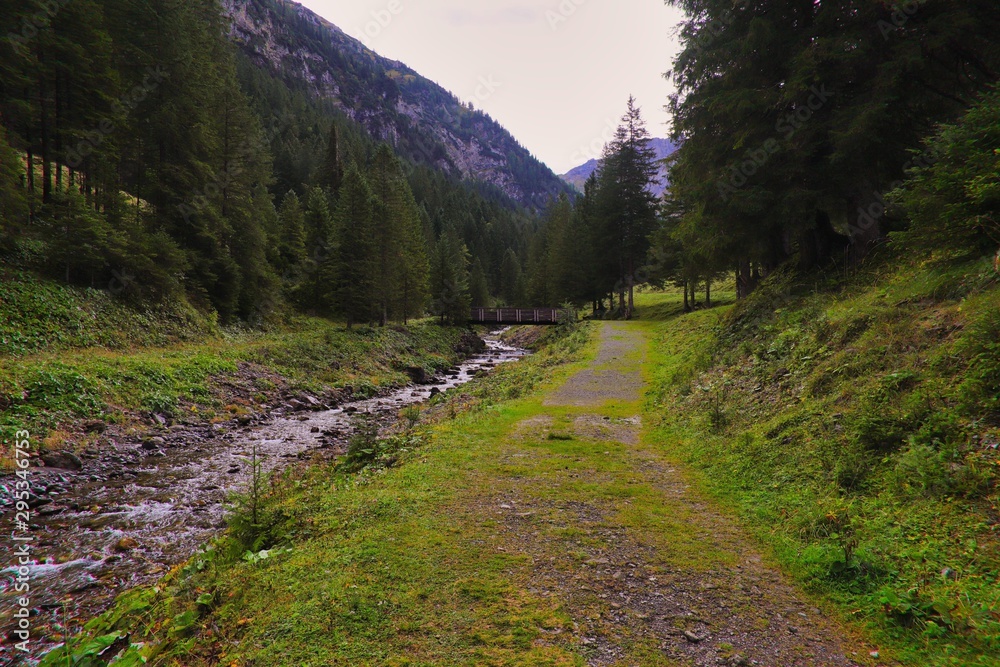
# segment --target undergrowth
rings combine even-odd
[[[696,313],[659,326],[655,402],[662,407],[658,436],[667,447],[700,472],[704,485],[737,510],[790,571],[872,629],[909,665],[997,665],[1000,654],[1000,519],[997,482],[1000,477],[1000,353],[1000,288],[991,264],[941,265],[930,262],[895,269],[881,264],[845,286],[834,280],[804,285],[789,271],[773,274],[754,295],[722,314]]]

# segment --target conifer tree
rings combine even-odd
[[[500,295],[505,305],[509,307],[524,306],[524,287],[523,274],[520,263],[513,249],[508,248],[504,254],[500,272]]]
[[[318,175],[318,185],[328,191],[334,199],[338,196],[343,181],[344,173],[339,143],[339,132],[338,125],[334,121],[330,129],[326,153]]]
[[[469,291],[469,254],[467,248],[454,228],[448,227],[437,242],[431,268],[431,285],[432,313],[440,317],[443,323],[459,324],[468,320],[471,307],[471,299]]]
[[[491,304],[490,292],[486,274],[482,264],[481,259],[477,257],[473,262],[469,280],[469,293],[472,306],[477,307],[489,307]]]
[[[388,145],[382,143],[376,151],[368,180],[371,185],[375,201],[373,212],[373,242],[375,247],[377,266],[375,299],[379,312],[379,323],[384,326],[390,319],[398,315],[405,319],[419,311],[426,300],[427,268],[426,245],[422,242],[423,230],[421,218],[401,164]]]
[[[377,267],[373,239],[373,217],[374,199],[368,184],[356,166],[352,165],[346,171],[336,216],[339,233],[339,243],[330,254],[324,265],[323,275],[325,279],[327,302],[331,309],[345,317],[348,330],[356,323],[372,321]]]
[[[278,214],[279,226],[279,245],[281,262],[280,266],[286,271],[301,264],[306,258],[305,216],[298,196],[293,189],[285,195]]]

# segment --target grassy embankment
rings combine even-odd
[[[357,396],[371,395],[381,387],[406,383],[405,367],[420,366],[430,369],[449,367],[459,358],[455,349],[462,332],[457,329],[440,327],[428,321],[409,326],[378,329],[360,327],[348,333],[341,324],[318,318],[297,317],[267,331],[225,329],[187,306],[176,306],[144,311],[133,310],[102,291],[74,289],[17,275],[5,274],[0,302],[0,430],[30,430],[36,445],[45,448],[83,448],[101,441],[100,428],[85,432],[83,423],[99,421],[127,430],[156,428],[153,413],[170,420],[221,422],[248,415],[282,396],[304,391],[319,394],[349,385]]]
[[[747,302],[681,316],[676,296],[644,295],[639,304],[646,319],[638,324],[653,340],[646,406],[604,406],[602,414],[623,417],[644,409],[648,428],[643,447],[687,465],[692,482],[735,514],[782,567],[831,607],[869,631],[882,647],[882,658],[916,666],[996,665],[1000,632],[997,525],[997,413],[1000,295],[991,266],[911,266],[860,277],[847,289],[815,290],[776,276]],[[232,536],[175,571],[156,588],[127,594],[113,611],[88,625],[87,637],[134,644],[116,664],[233,665],[418,665],[431,664],[584,665],[587,655],[565,606],[534,591],[539,558],[583,562],[603,538],[560,521],[557,514],[531,517],[535,555],[511,548],[489,509],[513,489],[536,505],[602,502],[613,509],[606,520],[650,541],[666,567],[692,567],[693,554],[725,560],[685,528],[686,522],[642,474],[629,448],[596,447],[572,433],[573,410],[553,414],[533,387],[551,387],[578,367],[559,363],[579,356],[579,333],[524,364],[506,368],[447,400],[470,411],[444,410],[452,419],[410,437],[389,468],[375,466],[358,473],[324,467],[298,470],[273,484],[268,496],[268,557],[238,558],[242,547]],[[544,413],[555,420],[549,438],[510,440],[519,425]],[[630,658],[642,664],[665,664],[653,646],[626,646]],[[583,616],[598,624],[607,604],[595,599]],[[100,648],[80,640],[77,655]]]
[[[660,415],[656,436],[665,451],[693,469],[698,484],[740,517],[792,575],[864,626],[906,665],[1000,666],[1000,519],[997,482],[1000,476],[1000,292],[994,267],[982,263],[958,266],[913,265],[882,269],[860,277],[849,286],[818,291],[777,275],[749,300],[736,306],[671,319],[654,326],[656,374],[650,408]]]
[[[578,355],[588,336],[586,327],[571,333],[550,333],[555,340],[528,361],[506,367],[432,403],[438,424],[421,426],[399,438],[407,447],[393,449],[392,466],[371,465],[358,472],[347,467],[305,466],[274,480],[267,491],[255,547],[269,546],[270,552],[244,553],[246,545],[234,532],[174,571],[158,586],[125,594],[113,610],[91,622],[73,646],[76,664],[90,665],[89,658],[128,633],[125,653],[115,665],[160,664],[183,665],[370,665],[463,664],[578,665],[570,633],[556,634],[572,624],[556,603],[533,596],[511,581],[512,572],[531,574],[524,555],[499,553],[484,542],[495,536],[495,528],[465,501],[493,487],[504,464],[495,454],[515,422],[542,409],[538,397],[524,399],[539,385],[568,372],[564,362]],[[48,656],[45,665],[61,665],[67,660],[61,649]],[[552,641],[538,645],[538,638],[552,636]]]

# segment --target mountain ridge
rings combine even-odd
[[[560,178],[579,192],[583,192],[586,181],[600,166],[601,159],[595,158],[561,175]],[[668,157],[677,149],[677,145],[669,139],[661,138],[653,138],[651,144],[656,153],[656,159],[661,162]],[[662,165],[658,176],[659,181],[653,188],[653,192],[657,197],[661,196],[669,185],[668,171],[666,165]]]
[[[405,158],[466,179],[493,185],[521,204],[540,209],[550,198],[571,191],[558,176],[520,144],[512,134],[487,114],[461,102],[454,94],[401,62],[379,55],[323,17],[292,0],[221,0],[223,9],[232,21],[230,37],[255,65],[305,84],[313,97],[327,100],[376,139],[388,142]]]

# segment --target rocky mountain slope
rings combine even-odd
[[[592,159],[586,163],[573,169],[561,176],[562,180],[569,184],[582,193],[587,179],[599,168],[600,160]],[[662,160],[671,155],[676,149],[676,145],[668,139],[656,138],[651,141],[658,160]],[[658,183],[653,189],[657,196],[662,195],[669,183],[667,170],[665,164],[661,169]]]
[[[299,4],[285,0],[221,0],[224,7],[233,20],[231,37],[252,61],[296,87],[305,86],[312,96],[329,103],[363,126],[375,138],[389,142],[403,157],[462,177],[493,185],[523,205],[541,206],[552,196],[569,190],[562,181],[489,116],[461,102],[455,96],[400,62],[383,58],[335,26]]]

